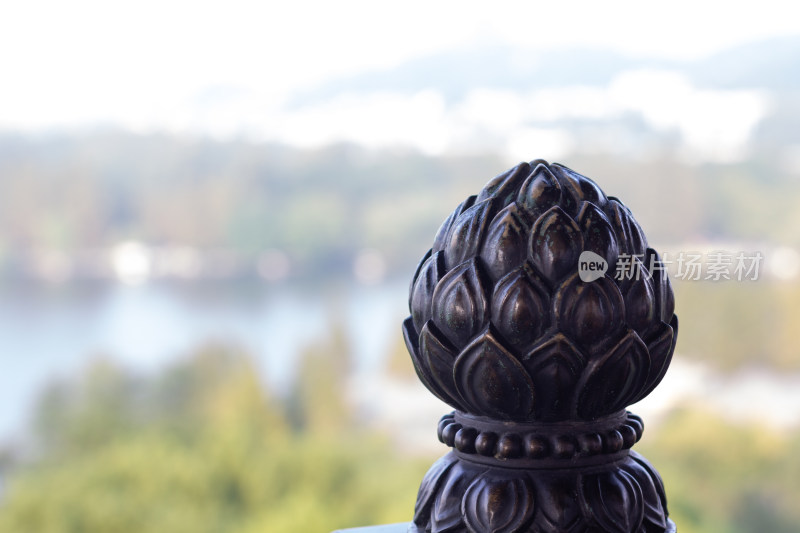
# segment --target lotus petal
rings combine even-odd
[[[596,183],[589,178],[580,174],[569,168],[559,164],[555,163],[551,165],[552,171],[559,179],[562,184],[578,202],[588,201],[601,208],[607,203],[607,197]]]
[[[408,317],[403,323],[403,332],[404,340],[411,357],[416,374],[425,387],[441,400],[446,403],[453,402],[452,398],[436,383],[430,370],[430,366],[421,359],[418,341],[418,335],[414,328],[412,318]]]
[[[514,167],[501,173],[489,180],[477,196],[476,201],[479,202],[483,201],[493,196],[495,192],[518,167]]]
[[[561,187],[558,182],[549,169],[546,164],[538,164],[528,178],[523,183],[518,194],[516,202],[533,220],[552,207],[558,205],[561,201]]]
[[[459,349],[482,330],[488,321],[488,309],[485,286],[479,267],[474,258],[449,271],[440,281],[434,291],[432,299],[432,318],[438,328],[453,345]]]
[[[486,229],[494,214],[494,200],[490,199],[476,204],[465,211],[456,219],[451,229],[445,249],[445,262],[448,268],[456,267],[464,261],[477,255],[479,251]]]
[[[660,383],[667,371],[671,361],[675,345],[675,341],[677,337],[678,317],[673,314],[673,322],[669,325],[661,323],[661,326],[654,337],[648,341],[648,350],[651,361],[650,370],[648,374],[645,387],[642,391],[633,401],[637,401],[646,396]]]
[[[549,312],[548,299],[544,290],[529,276],[524,268],[519,268],[504,278],[497,284],[491,305],[491,320],[504,340],[519,353],[525,353],[530,346],[542,333],[549,324]]]
[[[420,274],[422,268],[432,254],[432,249],[429,249],[423,257],[418,264],[414,274],[411,281],[409,288],[409,310],[411,307],[411,300],[414,286]]]
[[[578,415],[583,419],[589,420],[618,411],[631,403],[632,399],[639,393],[649,371],[650,361],[647,348],[637,334],[630,329],[627,334],[614,346],[603,355],[589,362],[579,382],[576,409]]]
[[[666,529],[666,512],[658,489],[648,470],[634,459],[629,458],[622,464],[621,468],[630,474],[635,480],[641,489],[643,498],[644,512],[643,520],[653,526],[652,530],[663,531]],[[645,528],[649,531],[651,528]]]
[[[434,500],[434,496],[438,495],[438,489],[452,465],[457,462],[457,458],[455,454],[451,452],[442,457],[434,463],[425,475],[420,486],[416,502],[414,516],[414,523],[424,527],[429,517]]]
[[[637,278],[632,280],[627,285],[627,290],[623,293],[624,297],[627,325],[642,334],[652,326],[661,321],[657,316],[657,302],[652,282],[650,276],[642,275]]]
[[[640,531],[644,513],[642,491],[635,479],[626,471],[614,469],[584,476],[580,489],[581,508],[589,512],[593,520],[602,531],[610,533],[631,533]]]
[[[624,304],[623,299],[615,283],[607,276],[588,283],[582,281],[576,272],[558,290],[554,299],[554,307],[559,328],[583,347],[592,347],[608,339],[620,328],[623,322]]]
[[[477,197],[474,195],[469,197],[454,210],[443,223],[438,230],[434,239],[433,251],[439,251],[444,249],[449,239],[450,232],[455,221],[463,212],[472,207]]]
[[[438,283],[445,271],[444,264],[444,256],[443,252],[436,252],[427,259],[420,268],[416,281],[412,287],[410,295],[410,312],[415,325],[416,331],[420,331],[423,325],[431,318],[432,312],[432,300],[435,289]]]
[[[502,346],[490,330],[467,346],[456,361],[454,369],[456,387],[469,408],[469,412],[501,419],[524,420],[531,412],[534,402],[534,393],[532,383],[522,364]]]
[[[604,210],[616,234],[620,254],[636,255],[644,257],[645,251],[647,247],[647,241],[640,227],[631,214],[627,207],[622,204],[615,198],[609,198]]]
[[[463,530],[463,522],[461,510],[461,502],[465,491],[473,481],[475,473],[464,466],[463,462],[457,461],[449,470],[445,482],[439,491],[432,507],[431,518],[431,533],[442,533]]]
[[[567,399],[574,396],[578,380],[585,365],[585,360],[577,347],[573,344],[562,333],[558,333],[541,345],[535,348],[526,358],[523,363],[531,378],[536,396],[535,413],[537,420],[548,421],[563,420],[571,417],[570,404]]]
[[[462,512],[469,530],[485,533],[514,533],[522,531],[526,528],[534,513],[534,497],[529,480],[524,477],[510,477],[506,478],[484,475],[477,478],[469,487],[464,495],[462,502]]]
[[[665,511],[666,516],[667,504],[667,500],[665,490],[660,476],[653,466],[649,462],[647,459],[634,450],[629,450],[629,458],[634,461],[648,473],[650,478],[653,483],[653,486],[661,502],[662,507]]]
[[[536,494],[538,506],[538,511],[536,519],[536,527],[532,530],[540,533],[555,531],[572,531],[581,518],[580,508],[578,502],[578,492],[574,476],[567,475],[554,478],[548,478],[540,477],[538,480]]]
[[[456,358],[455,352],[443,339],[431,320],[425,324],[420,334],[419,347],[421,363],[426,366],[430,376],[440,390],[446,394],[446,403],[458,409],[464,409],[455,385],[453,375],[453,368]]]
[[[614,278],[620,291],[625,294],[629,291],[634,282],[643,277],[650,278],[650,274],[644,264],[644,257],[632,256],[621,254],[614,268]]]
[[[491,197],[497,198],[501,205],[505,206],[514,200],[517,191],[520,185],[532,171],[529,163],[524,162],[511,169],[499,175],[491,180],[478,195],[476,203],[481,202]]]
[[[652,265],[650,269],[656,297],[658,303],[657,307],[659,319],[664,322],[670,322],[674,313],[674,296],[671,284],[665,268],[666,268],[657,252],[651,248],[647,248],[645,261],[648,268]]]
[[[589,202],[583,202],[577,217],[578,224],[582,231],[584,239],[584,246],[583,250],[588,250],[597,254],[606,259],[608,265],[615,265],[619,251],[614,230],[605,214],[595,205]]]
[[[517,205],[512,203],[498,213],[492,221],[488,229],[481,251],[480,256],[491,278],[497,280],[524,262],[527,254],[526,243],[530,226],[525,216],[520,210]]]
[[[532,230],[530,241],[530,257],[535,267],[551,282],[557,281],[569,274],[577,272],[578,257],[583,249],[583,240],[580,229],[573,219],[559,207],[555,206],[543,214],[535,223]]]

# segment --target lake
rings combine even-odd
[[[277,393],[286,392],[302,349],[324,337],[334,322],[343,326],[351,344],[354,362],[352,398],[375,423],[416,425],[422,442],[437,444],[429,432],[438,417],[449,409],[416,384],[402,383],[380,374],[381,365],[392,343],[400,341],[400,323],[407,314],[407,284],[398,282],[371,286],[344,284],[310,286],[225,282],[183,284],[154,282],[135,286],[108,283],[95,285],[48,287],[26,285],[0,287],[0,359],[4,376],[0,392],[0,444],[19,441],[38,394],[50,381],[77,375],[96,357],[105,357],[135,371],[152,372],[191,354],[195,348],[207,342],[224,342],[240,346],[253,356],[266,383]],[[631,409],[653,422],[683,401],[701,404],[734,420],[761,418],[782,428],[800,423],[800,376],[753,367],[722,375],[684,353],[679,351],[663,383],[650,396]]]
[[[305,347],[325,336],[334,321],[342,324],[351,342],[356,375],[368,375],[377,371],[391,342],[401,338],[400,323],[407,314],[406,283],[367,286],[350,285],[310,286],[273,285],[252,283],[217,282],[202,284],[174,284],[152,283],[134,286],[119,284],[49,287],[26,285],[0,288],[0,360],[5,378],[0,389],[0,443],[15,440],[21,433],[39,392],[51,381],[77,375],[95,358],[105,357],[135,371],[154,371],[191,353],[193,349],[206,342],[223,342],[241,346],[254,357],[268,385],[278,393],[285,392],[293,376],[298,356]]]

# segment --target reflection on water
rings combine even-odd
[[[343,325],[350,340],[356,373],[367,376],[377,369],[393,336],[399,337],[399,324],[406,311],[405,284],[390,284],[378,287],[340,286],[317,287],[236,283],[221,283],[200,285],[152,284],[133,286],[114,284],[77,288],[5,287],[0,292],[0,362],[7,378],[0,390],[0,443],[15,437],[22,428],[39,391],[53,379],[78,374],[93,357],[107,357],[137,371],[152,371],[185,355],[202,343],[217,341],[241,346],[255,357],[269,386],[278,393],[285,392],[293,375],[298,356],[303,348],[323,336],[334,321]]]

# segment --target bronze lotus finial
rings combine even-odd
[[[643,433],[642,420],[624,408],[648,395],[665,375],[674,349],[678,326],[672,289],[663,265],[628,209],[615,197],[607,197],[593,181],[562,165],[538,160],[521,164],[491,180],[478,195],[469,197],[445,220],[413,278],[409,298],[410,316],[403,324],[405,340],[420,380],[430,391],[456,410],[439,421],[439,439],[453,449],[430,469],[420,487],[412,531],[661,533],[676,530],[668,515],[661,478],[643,457],[630,450]]]

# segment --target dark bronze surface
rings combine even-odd
[[[432,393],[456,409],[439,422],[439,439],[453,449],[433,466],[420,484],[412,532],[662,533],[676,530],[668,515],[665,493],[658,473],[644,458],[630,449],[643,435],[642,419],[624,409],[649,394],[665,375],[674,350],[678,327],[672,289],[657,252],[649,247],[640,227],[620,200],[606,196],[593,181],[561,165],[538,161],[523,163],[491,180],[479,194],[466,199],[444,222],[414,275],[409,294],[410,315],[403,325],[405,340],[420,380]]]

